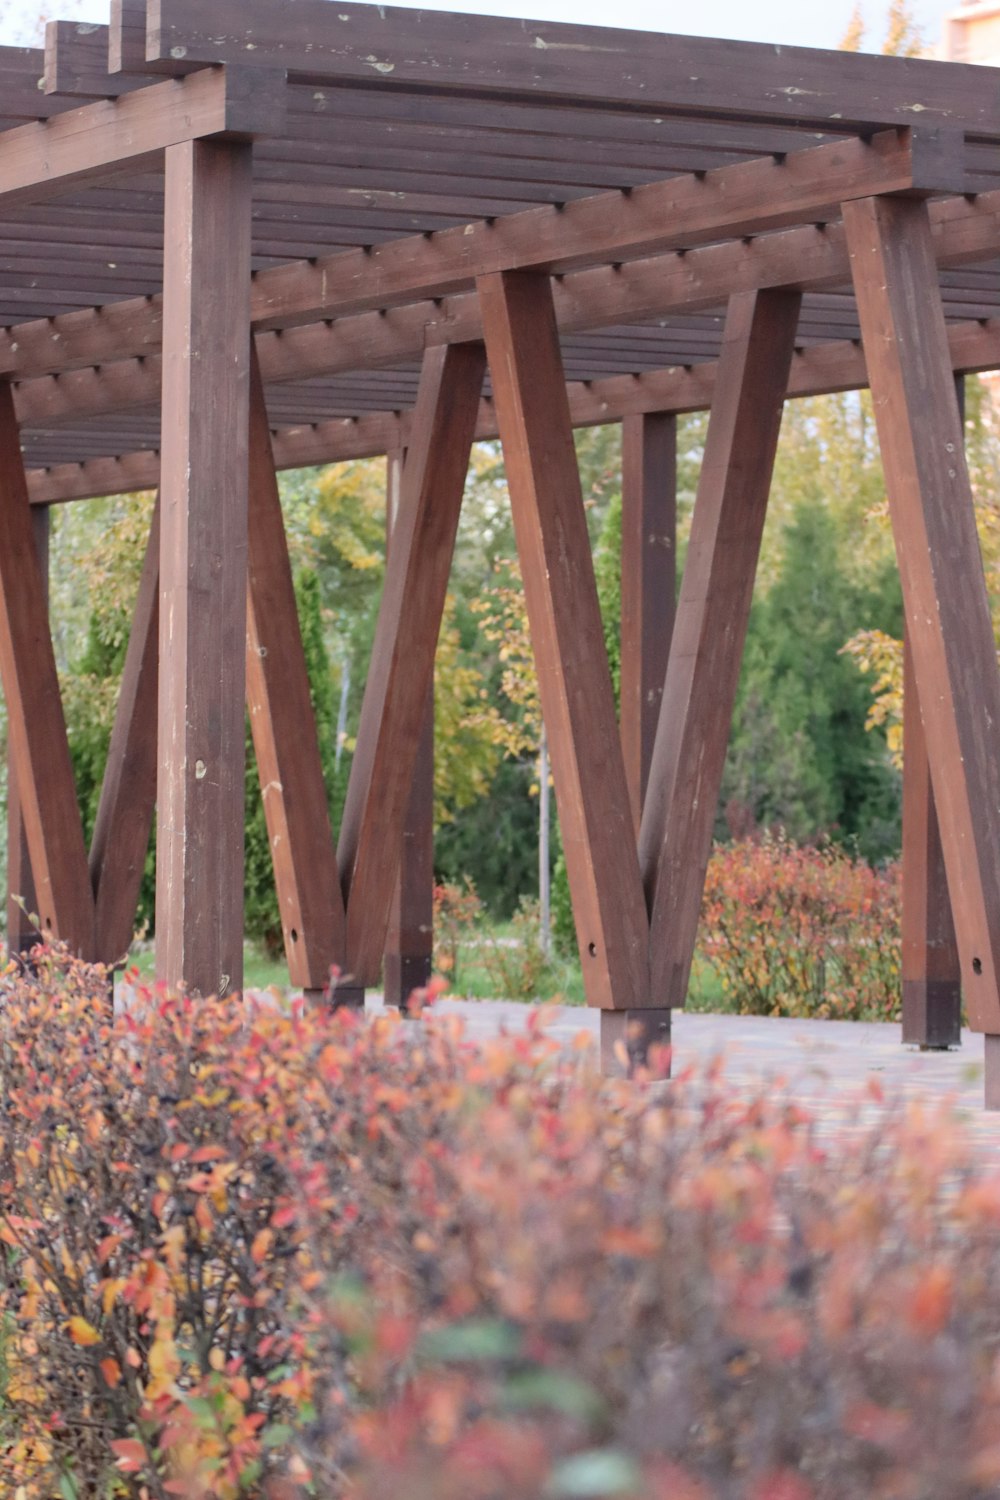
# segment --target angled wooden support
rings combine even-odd
[[[420,734],[411,792],[404,820],[399,873],[391,910],[384,960],[384,1001],[406,1012],[411,995],[429,983],[433,964],[434,811],[434,693],[431,689]],[[405,449],[397,448],[387,454],[387,547],[391,546],[392,527],[399,505]]]
[[[290,982],[306,991],[322,991],[329,981],[331,966],[345,966],[345,916],[305,655],[297,611],[293,579],[275,469],[263,387],[255,352],[251,360],[250,413],[249,583],[247,617],[247,701],[265,811]]]
[[[8,382],[0,382],[0,677],[7,706],[9,749],[34,886],[34,900],[42,937],[63,940],[72,951],[89,960],[94,954],[94,906],[48,617],[46,595],[35,538],[11,390]]]
[[[128,951],[134,932],[136,911],[155,810],[157,777],[157,723],[160,542],[160,501],[157,497],[138,591],[90,851],[90,869],[96,904],[96,953],[101,962],[113,967]]]
[[[676,417],[669,413],[630,414],[622,423],[622,503],[620,720],[625,768],[636,831],[639,827],[658,720],[674,619],[676,583]]]
[[[544,718],[547,728],[568,874],[588,1003],[608,1011],[649,1005],[647,958],[648,925],[635,849],[634,833],[573,438],[550,282],[538,273],[504,273],[483,277],[478,284],[487,347]]]
[[[241,989],[243,942],[245,687],[248,502],[249,306],[251,195],[251,149],[247,145],[197,142],[172,147],[166,154],[164,299],[165,316],[161,497],[160,663],[158,737],[157,975],[164,982],[209,994]]]
[[[27,952],[38,942],[39,932],[29,918],[37,909],[26,834],[13,757],[8,752],[7,775],[7,827],[8,845],[6,934],[10,954]],[[32,528],[44,592],[47,600],[49,569],[48,557],[50,525],[49,507],[34,506],[32,512]]]
[[[347,898],[347,964],[356,984],[378,982],[392,898],[398,871],[403,829],[433,675],[433,667],[485,367],[481,344],[429,348],[425,356],[401,493],[341,829],[338,859]]]
[[[651,992],[657,1006],[676,1007],[685,1003],[720,787],[799,312],[799,294],[785,291],[734,295],[730,301],[688,551],[678,605],[639,840],[640,863],[651,907]]]
[[[959,950],[962,987],[972,1028],[1000,1036],[1000,679],[963,440],[963,430],[950,364],[946,331],[926,207],[913,201],[866,200],[845,207],[845,222],[902,583],[907,633],[926,742]],[[1000,1066],[1000,1046],[987,1047],[987,1061]],[[987,1094],[1000,1091],[1000,1081],[987,1073]]]

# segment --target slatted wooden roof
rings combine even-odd
[[[998,69],[306,0],[115,0],[110,28],[52,22],[45,51],[0,51],[0,312],[0,368],[15,377],[23,444],[36,499],[57,498],[151,480],[159,438],[157,309],[163,252],[162,150],[139,151],[132,125],[160,109],[184,115],[187,89],[214,64],[225,64],[234,111],[223,124],[254,136],[254,259],[260,348],[279,462],[291,464],[383,449],[406,424],[424,342],[476,332],[472,260],[464,277],[446,232],[474,225],[470,247],[505,242],[508,218],[533,210],[515,254],[554,269],[576,420],[598,420],[638,406],[697,407],[709,400],[727,292],[733,285],[789,282],[806,286],[793,390],[836,388],[864,383],[856,314],[836,205],[883,151],[889,175],[914,130],[913,171],[936,204],[945,302],[960,368],[1000,365],[1000,96]],[[549,255],[544,245],[571,233],[578,201],[601,197],[586,226],[597,248]],[[647,205],[649,237],[624,238],[620,259],[613,228]],[[295,301],[286,288],[306,284],[317,263],[331,272],[325,292]],[[450,268],[440,283],[398,270],[434,262],[439,244]],[[699,194],[736,209],[698,221]],[[79,170],[60,166],[74,134],[83,142]],[[649,184],[669,184],[655,201],[635,192]],[[92,142],[105,130],[111,143],[103,156]]]

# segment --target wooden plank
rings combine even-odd
[[[906,624],[924,730],[960,954],[962,987],[970,1023],[975,1029],[1000,1035],[1000,760],[997,738],[1000,721],[1000,681],[972,497],[926,212],[919,205],[869,200],[844,210],[903,590]]]
[[[406,1012],[411,994],[429,984],[433,963],[434,811],[434,696],[432,687],[420,732],[412,785],[403,825],[399,872],[391,909],[383,965],[384,1002]],[[387,547],[391,547],[391,530],[399,507],[405,450],[397,447],[387,454]]]
[[[581,26],[309,0],[256,1],[216,0],[209,11],[200,0],[148,0],[146,62],[267,61],[318,79],[359,81],[391,90],[413,83],[431,91],[618,103],[661,112],[794,123],[819,129],[908,125],[914,117],[988,135],[1000,135],[1000,76],[995,69],[895,58]]]
[[[648,925],[635,849],[630,808],[550,287],[547,276],[505,272],[481,279],[479,294],[544,719],[546,723],[564,847],[588,1004],[621,1010],[649,1004],[647,957]]]
[[[111,0],[108,48],[108,72],[131,71],[145,72],[145,27],[146,23],[145,0]]]
[[[481,345],[454,345],[427,351],[425,358],[366,688],[338,846],[338,860],[347,896],[349,972],[357,984],[370,984],[378,981],[391,903],[398,870],[403,829],[428,697],[485,365]]]
[[[902,873],[902,1042],[934,1049],[958,1046],[961,1040],[961,988],[960,965],[938,821],[909,646],[904,647],[904,741]]]
[[[18,954],[28,952],[38,941],[38,930],[28,917],[37,910],[29,852],[13,758],[8,753],[7,776],[7,897],[6,929],[9,954]],[[32,530],[46,604],[48,600],[50,516],[48,506],[39,506],[32,511]]]
[[[280,134],[284,123],[285,86],[282,75],[204,70],[188,79],[168,80],[117,99],[89,103],[40,123],[28,124],[0,133],[0,203],[7,212],[16,205],[62,194],[73,186],[121,170],[125,166],[142,166],[145,160],[180,142],[222,134],[245,138],[261,132]]]
[[[93,957],[94,907],[48,617],[45,587],[39,565],[11,392],[8,383],[0,381],[0,678],[8,711],[8,742],[33,877],[35,906],[42,938],[59,940],[86,959]]]
[[[160,502],[156,500],[142,569],[90,851],[90,871],[96,906],[96,956],[108,966],[117,966],[129,950],[135,928],[136,912],[155,811],[157,782],[157,725],[160,541]]]
[[[676,583],[676,417],[671,413],[658,412],[626,416],[622,426],[622,517],[620,722],[625,769],[636,832],[639,828],[659,714],[674,619]]]
[[[685,1001],[758,556],[799,311],[799,297],[790,291],[741,294],[731,299],[673,635],[639,841],[640,862],[651,910],[651,990],[660,1005],[682,1006]]]
[[[346,965],[345,916],[311,693],[297,610],[291,565],[272,452],[267,410],[258,362],[252,356],[250,395],[250,464],[249,575],[247,619],[247,700],[273,864],[290,983],[307,991],[321,992],[329,981],[331,967]]]
[[[45,95],[58,94],[76,96],[112,98],[141,86],[144,80],[108,73],[109,28],[94,23],[52,20],[46,24],[43,85]]]
[[[252,168],[250,146],[194,141],[168,150],[166,163],[164,300],[165,320],[161,510],[160,678],[158,725],[157,975],[160,980],[209,995],[242,988],[245,668],[248,505],[249,302]]]

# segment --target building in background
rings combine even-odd
[[[941,55],[945,60],[1000,66],[1000,4],[995,0],[967,0],[956,10],[945,16]]]

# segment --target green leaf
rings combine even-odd
[[[642,1477],[633,1461],[624,1454],[611,1448],[581,1453],[565,1460],[554,1469],[546,1487],[546,1494],[564,1500],[608,1500],[612,1497],[633,1493],[637,1488]]]
[[[295,1429],[286,1423],[275,1423],[265,1429],[261,1439],[262,1447],[268,1450],[285,1445],[295,1437]]]
[[[79,1500],[80,1493],[76,1478],[70,1472],[64,1472],[60,1475],[59,1484],[59,1489],[62,1500]]]
[[[501,1398],[508,1408],[516,1410],[548,1409],[577,1420],[587,1422],[595,1420],[603,1411],[603,1402],[596,1392],[585,1382],[565,1372],[540,1368],[514,1374],[505,1383]]]
[[[421,1339],[418,1348],[418,1356],[426,1362],[444,1363],[489,1362],[509,1360],[517,1357],[521,1347],[521,1334],[515,1326],[502,1320],[479,1320],[453,1325],[426,1333]]]

